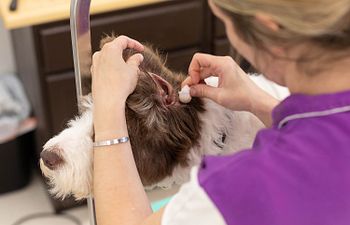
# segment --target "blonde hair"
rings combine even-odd
[[[305,41],[309,41],[317,45],[323,49],[331,50],[336,52],[349,53],[350,47],[350,0],[213,0],[213,2],[223,10],[227,15],[231,17],[236,30],[243,40],[250,44],[262,47],[267,46],[272,43],[288,44]],[[280,28],[277,32],[272,32],[267,28],[258,23],[254,16],[260,13],[268,15],[279,24]]]

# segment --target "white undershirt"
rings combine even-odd
[[[210,225],[222,225],[226,224],[222,216],[214,204],[207,195],[205,191],[199,184],[198,179],[198,167],[194,167],[191,172],[191,180],[187,183],[182,186],[180,190],[173,198],[168,204],[165,208],[162,219],[162,225],[187,225],[191,224]]]

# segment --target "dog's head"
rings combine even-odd
[[[159,54],[151,48],[146,46],[143,53],[144,59],[140,66],[139,79],[135,90],[128,98],[126,104],[126,119],[133,153],[138,171],[142,181],[145,186],[152,185],[171,175],[176,166],[187,166],[188,158],[188,154],[191,148],[197,144],[200,137],[201,122],[198,114],[204,111],[202,100],[194,97],[191,102],[187,104],[180,103],[178,93],[181,88],[181,82],[187,77],[183,74],[174,72],[170,70],[165,66],[165,62]],[[56,186],[55,176],[59,173],[69,174],[62,176],[62,180],[74,180],[75,174],[80,176],[84,173],[88,174],[85,179],[91,179],[92,149],[91,142],[88,147],[84,147],[87,143],[75,145],[73,150],[67,150],[67,140],[69,137],[72,144],[80,141],[75,139],[85,135],[93,136],[91,132],[82,132],[78,135],[73,132],[74,126],[83,126],[76,121],[72,121],[68,128],[52,139],[45,146],[42,155],[41,166],[45,176],[49,174],[52,186]],[[137,52],[130,49],[126,49],[123,54],[125,60]],[[101,46],[115,38],[114,36],[104,38],[101,42]],[[70,190],[74,195],[80,187],[77,184],[75,189]],[[50,146],[60,150],[58,151],[49,150]],[[71,157],[81,157],[78,159],[71,159]],[[90,160],[89,163],[81,162]],[[80,170],[90,170],[84,172]],[[67,188],[61,187],[57,189]],[[57,193],[57,190],[52,190]]]
[[[191,148],[198,143],[200,132],[200,121],[197,113],[204,111],[202,101],[197,98],[193,98],[191,102],[187,104],[180,103],[178,93],[181,88],[181,83],[186,77],[184,74],[172,72],[165,67],[165,63],[159,55],[154,51],[147,47],[143,53],[144,59],[140,66],[140,73],[138,83],[136,89],[128,98],[126,104],[126,115],[128,130],[135,160],[141,178],[144,185],[151,185],[163,179],[167,176],[171,176],[174,168],[179,165],[187,166],[187,156]],[[135,53],[130,50],[126,50],[124,55],[126,59]]]

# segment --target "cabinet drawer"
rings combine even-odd
[[[165,50],[170,50],[182,48],[199,44],[203,35],[204,7],[203,8],[204,1],[194,0],[189,1],[169,1],[146,7],[124,10],[92,17],[91,22],[92,42],[93,50],[98,50],[100,39],[105,34],[109,34],[113,32],[130,36],[140,41],[144,41],[155,44],[158,47]],[[55,25],[47,25],[38,28],[39,41],[38,42],[44,74],[68,70],[73,68],[72,52],[71,45],[69,22],[62,22]]]
[[[74,117],[77,113],[77,104],[75,87],[75,83],[74,72],[69,73],[61,74],[54,75],[46,78],[47,86],[47,95],[48,102],[49,116],[51,127],[53,134],[56,134],[65,128],[67,122]]]

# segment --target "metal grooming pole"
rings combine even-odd
[[[91,91],[89,90],[82,90],[82,80],[91,77],[90,70],[92,63],[91,37],[90,28],[90,6],[91,0],[71,0],[70,24],[71,30],[72,44],[74,64],[75,73],[76,91],[79,110],[80,112],[80,102],[83,95]],[[90,218],[90,225],[97,225],[96,221],[94,203],[93,198],[91,195],[87,200]]]

